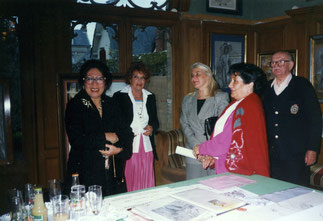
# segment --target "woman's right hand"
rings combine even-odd
[[[119,148],[113,145],[106,144],[105,147],[108,149],[106,150],[99,150],[99,151],[102,155],[102,156],[106,158],[110,156],[115,155],[119,153],[124,149],[120,148]]]
[[[117,135],[116,134],[116,133],[107,132],[106,134],[105,132],[105,137],[107,141],[111,142],[113,144],[119,141],[119,139]]]

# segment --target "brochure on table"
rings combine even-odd
[[[255,194],[236,186],[232,187],[228,183],[228,188],[223,187],[223,182],[220,189],[216,189],[200,183],[188,186],[175,188],[162,187],[118,196],[104,199],[109,202],[109,210],[118,212],[123,211],[123,220],[131,220],[135,218],[138,220],[192,221],[201,220],[214,220],[215,216],[217,220],[237,220],[241,221],[246,220],[289,220],[288,217],[292,217],[309,209],[316,211],[320,211],[312,208],[323,208],[323,194],[306,188],[301,187],[293,188],[261,196]],[[227,175],[227,179],[234,179],[241,180],[233,175]],[[254,182],[254,180],[244,180],[245,178],[241,181],[248,183]],[[225,176],[220,176],[218,181],[222,182]],[[312,217],[320,216],[320,212],[316,212]],[[217,182],[216,178],[211,178],[212,182]]]

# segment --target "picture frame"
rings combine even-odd
[[[265,73],[268,81],[274,78],[274,76],[272,73],[272,69],[270,63],[272,59],[272,55],[276,52],[272,52],[262,52],[257,54],[257,66],[261,68]],[[281,50],[284,51],[289,52],[293,58],[294,62],[294,66],[292,72],[293,74],[297,76],[298,70],[298,51],[297,49],[293,49],[291,50]]]
[[[230,81],[230,76],[228,76],[229,67],[233,64],[242,62],[246,62],[246,55],[247,39],[246,35],[241,35],[219,34],[211,33],[210,38],[210,63],[211,69],[218,84],[220,88],[224,90],[228,89],[228,85]]]
[[[242,15],[242,0],[206,0],[206,10],[209,12],[221,13],[226,14],[238,15]]]
[[[11,117],[11,105],[9,87],[10,82],[9,79],[0,78],[0,165],[8,165],[13,163],[13,157],[14,159],[13,150],[13,138],[12,134]]]
[[[310,68],[310,80],[316,92],[318,99],[320,103],[323,103],[323,35],[318,35],[314,36],[311,36],[310,41],[310,62],[309,60]]]
[[[65,116],[65,112],[67,103],[79,92],[82,87],[79,85],[78,80],[78,74],[76,73],[73,73],[69,74],[61,74],[60,77],[60,89],[61,105],[61,109],[62,123],[63,121],[64,123]],[[70,149],[70,145],[68,139],[65,128],[65,124],[63,123],[64,126],[63,126],[62,130],[63,134],[62,133],[63,140],[64,152],[63,154],[65,163],[67,163]]]

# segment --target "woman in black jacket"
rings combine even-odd
[[[83,88],[75,97],[68,102],[65,115],[65,122],[66,130],[71,147],[67,167],[67,174],[65,184],[66,192],[70,192],[72,173],[79,173],[80,183],[87,187],[94,184],[102,186],[104,195],[109,195],[124,192],[126,192],[126,188],[124,176],[124,168],[125,160],[129,159],[132,153],[131,148],[133,134],[120,115],[120,110],[116,102],[111,98],[105,95],[105,91],[110,87],[112,81],[112,77],[107,66],[99,60],[89,60],[83,64],[80,71],[79,82]]]

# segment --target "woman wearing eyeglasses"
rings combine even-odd
[[[107,66],[102,62],[98,60],[89,60],[84,63],[80,69],[79,84],[84,88],[68,102],[65,115],[65,122],[66,130],[71,147],[68,160],[67,169],[67,174],[65,182],[65,192],[70,192],[72,173],[79,173],[80,184],[84,185],[87,187],[94,184],[103,186],[103,195],[108,195],[125,192],[126,188],[124,176],[124,163],[126,159],[130,158],[131,154],[132,133],[125,123],[120,115],[120,111],[116,103],[104,93],[110,86],[112,81],[112,77]]]
[[[154,133],[158,130],[159,124],[157,116],[156,102],[155,95],[144,89],[146,81],[149,80],[150,72],[142,61],[137,62],[133,62],[128,71],[126,77],[126,82],[128,85],[120,91],[115,93],[114,97],[119,104],[127,124],[132,129],[134,136],[132,148],[133,153],[131,158],[126,162],[125,173],[127,187],[127,191],[132,191],[155,186],[153,164],[153,160],[157,158],[154,139]]]

